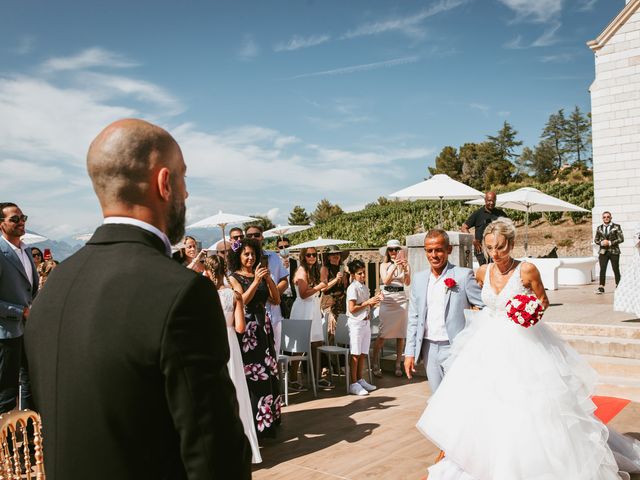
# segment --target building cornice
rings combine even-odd
[[[640,0],[630,0],[621,11],[603,31],[596,39],[587,42],[587,45],[591,50],[595,52],[602,48],[629,19],[640,7]]]

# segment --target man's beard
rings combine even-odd
[[[185,227],[186,207],[184,201],[181,202],[174,199],[172,199],[167,221],[167,236],[171,244],[173,245],[177,243],[183,238],[185,231]]]

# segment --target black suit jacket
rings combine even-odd
[[[34,304],[26,328],[25,339],[34,399],[43,421],[44,459],[48,478],[53,480],[208,479],[250,478],[251,451],[239,418],[235,391],[227,372],[229,352],[225,323],[218,296],[210,281],[173,261],[164,254],[165,246],[157,236],[138,227],[126,225],[104,225],[98,229],[85,247],[55,268]]]
[[[609,228],[609,232],[605,234],[605,226],[603,223],[597,227],[594,241],[599,247],[599,256],[608,253],[614,255],[620,255],[620,249],[619,245],[624,242],[624,237],[623,232],[619,224],[616,224],[610,221]],[[611,244],[607,246],[602,246],[602,240],[608,240]]]

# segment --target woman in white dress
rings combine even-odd
[[[632,257],[631,262],[624,271],[618,286],[615,291],[614,296],[614,310],[631,313],[640,318],[640,224],[634,233],[635,245],[635,251]]]
[[[313,247],[301,249],[299,259],[300,265],[295,273],[294,280],[296,292],[296,298],[291,308],[290,319],[302,320],[307,319],[312,320],[311,328],[312,358],[316,358],[315,350],[322,344],[324,339],[320,301],[320,292],[328,285],[320,280],[320,270],[317,250]],[[300,362],[292,362],[291,368],[292,376],[291,389],[295,391],[302,391],[306,389],[298,379],[297,375]],[[321,380],[318,385],[324,387],[332,386],[325,380]]]
[[[494,263],[480,267],[475,277],[482,286],[482,297],[486,306],[468,327],[457,336],[452,348],[452,354],[445,366],[446,373],[442,383],[431,399],[417,426],[422,432],[445,452],[445,458],[429,469],[429,480],[619,480],[618,467],[607,441],[609,434],[607,427],[594,416],[595,405],[591,400],[597,375],[584,359],[541,322],[528,328],[515,323],[507,314],[507,302],[517,294],[535,295],[546,309],[548,302],[538,270],[532,264],[517,261],[511,256],[515,235],[513,223],[507,219],[498,219],[490,224],[484,232],[484,245]],[[631,455],[637,446],[629,443]]]
[[[262,463],[253,417],[252,409],[237,333],[243,334],[245,330],[245,320],[242,294],[226,286],[224,279],[226,270],[225,261],[220,257],[206,257],[204,267],[206,276],[212,280],[218,292],[226,321],[230,354],[228,365],[229,374],[236,390],[240,416],[246,436],[250,443],[252,451],[252,463]]]

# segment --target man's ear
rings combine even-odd
[[[167,167],[163,167],[158,171],[157,176],[157,182],[158,192],[161,198],[166,201],[169,201],[171,197],[171,172]]]

